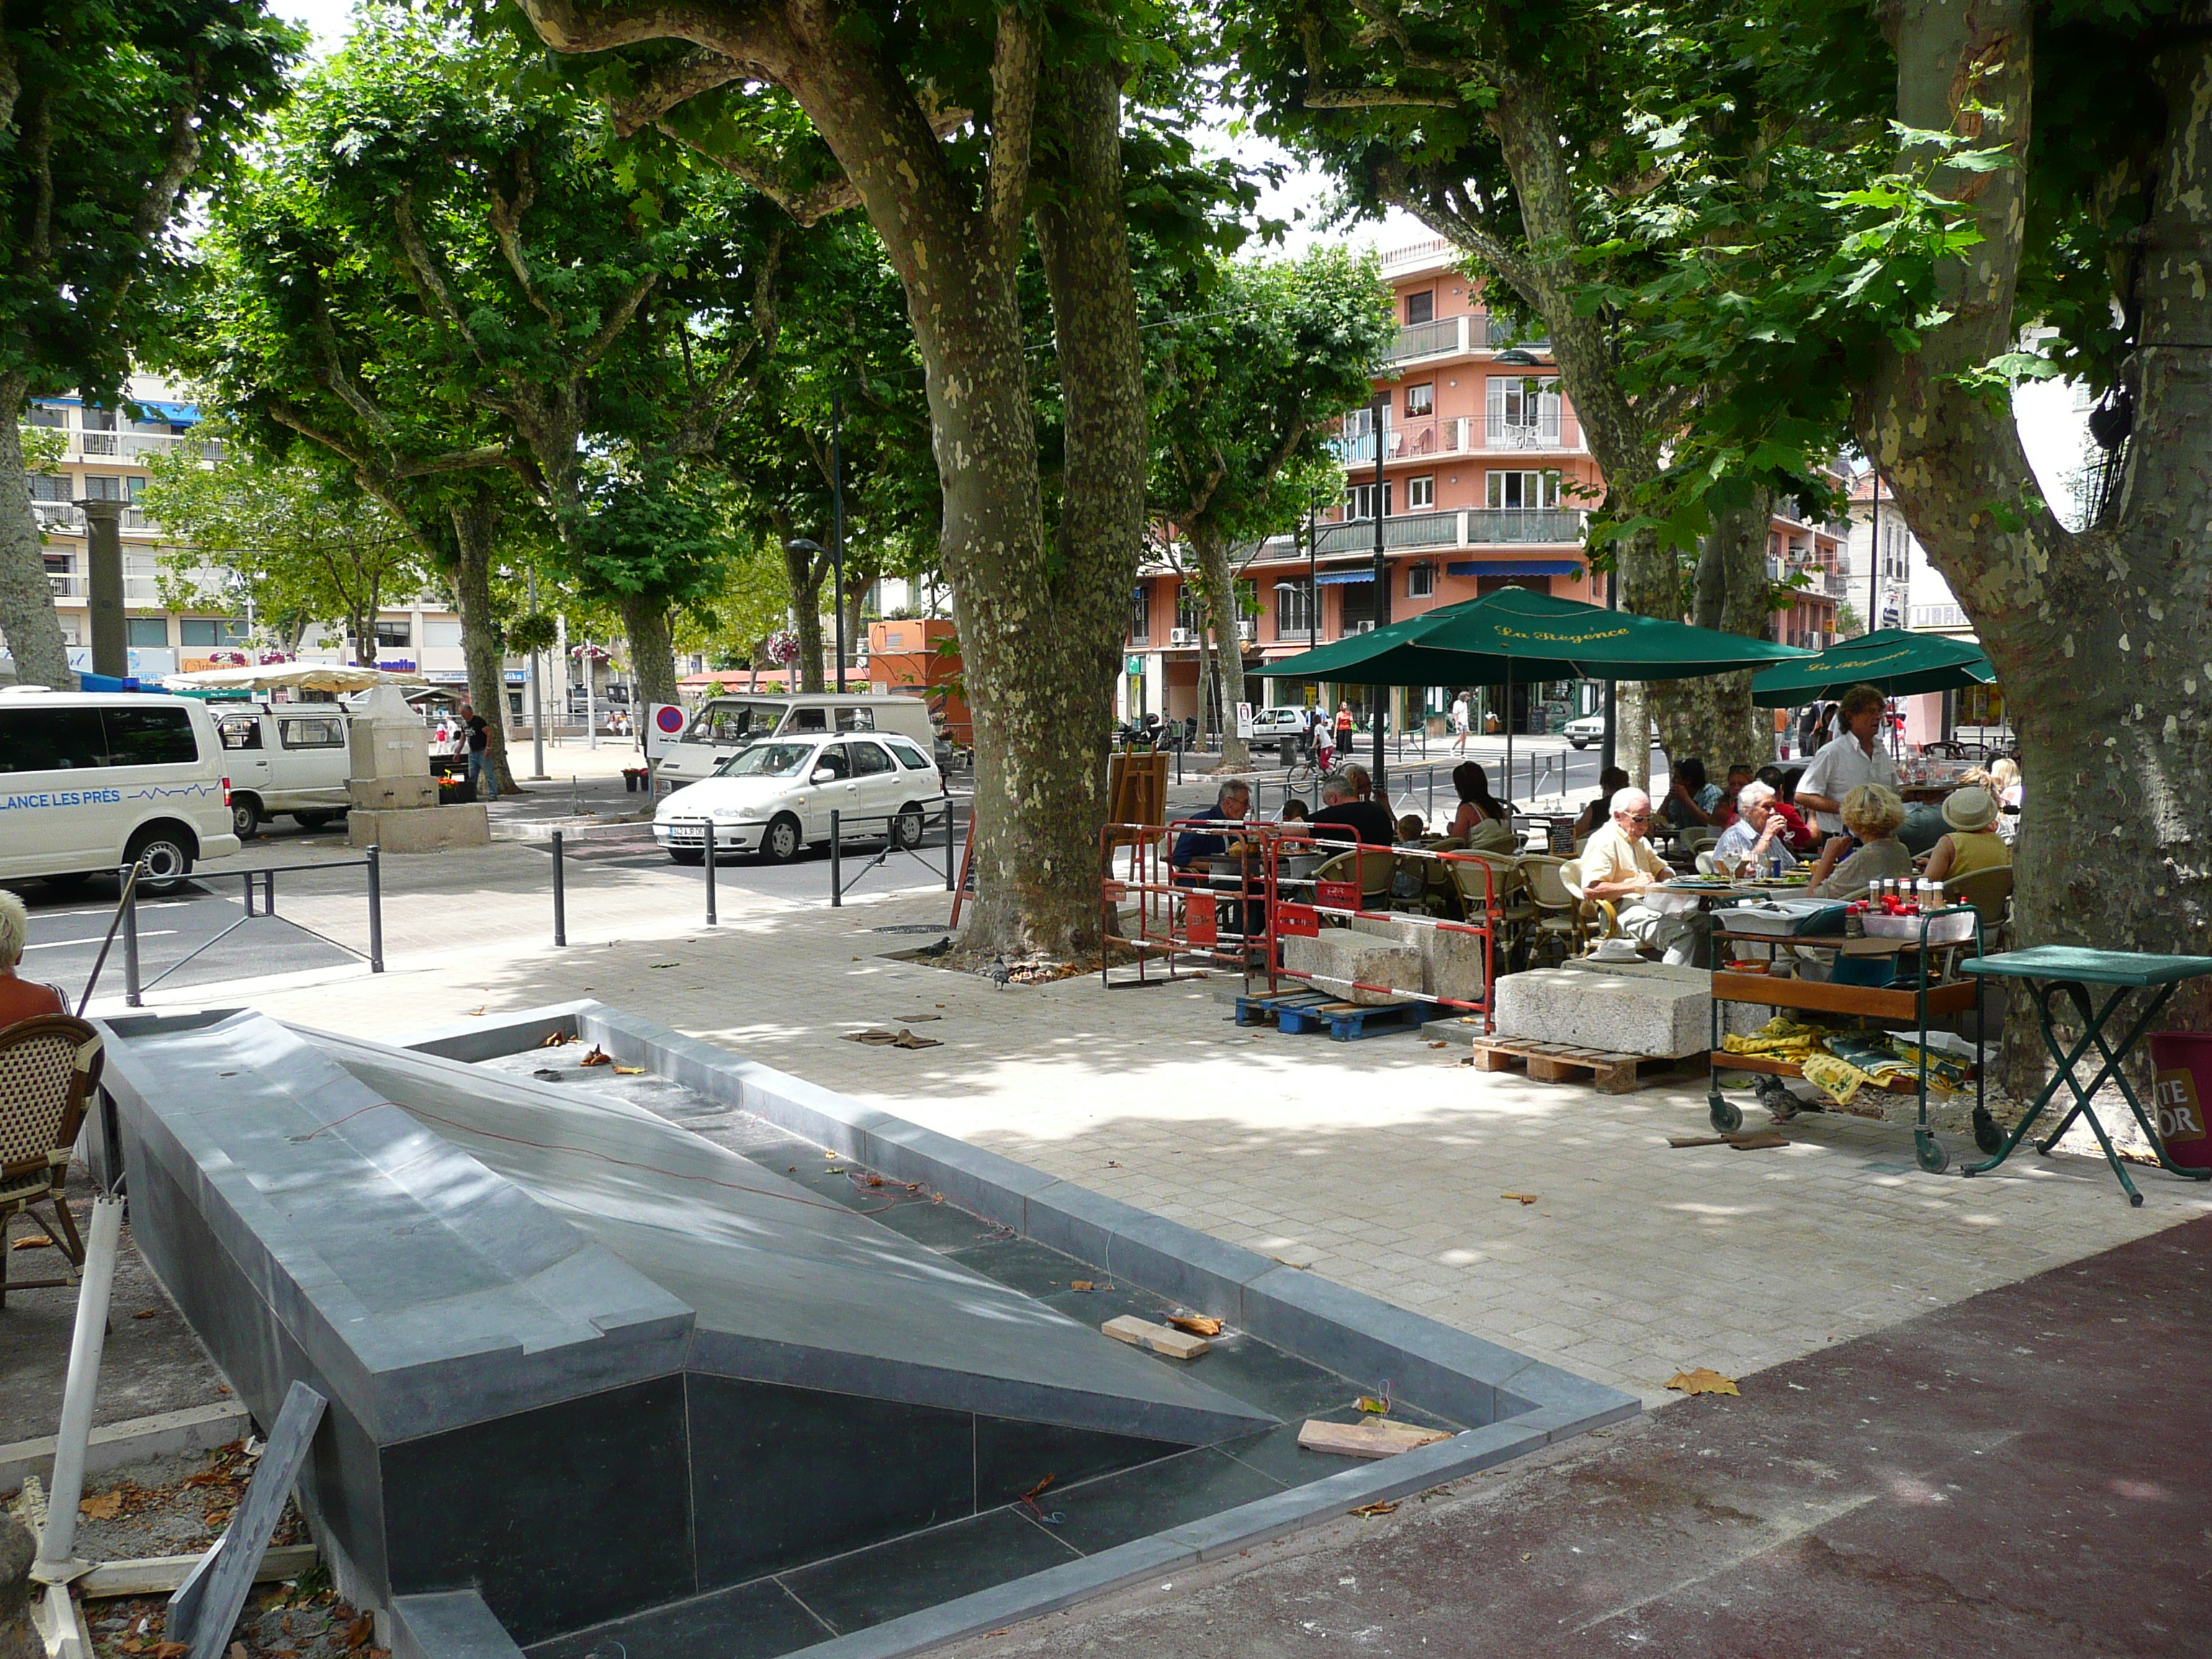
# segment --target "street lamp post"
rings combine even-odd
[[[1372,581],[1373,590],[1373,626],[1378,629],[1389,624],[1391,609],[1385,540],[1385,459],[1384,428],[1390,405],[1390,393],[1386,390],[1376,394],[1373,404],[1373,436],[1376,450],[1372,507],[1375,519]],[[1373,783],[1378,799],[1385,793],[1385,713],[1389,687],[1379,688],[1382,701],[1377,704],[1373,722]]]

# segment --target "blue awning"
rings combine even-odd
[[[1455,576],[1526,575],[1558,575],[1572,574],[1583,568],[1581,561],[1574,559],[1526,559],[1521,560],[1473,561],[1453,561],[1447,564],[1447,574]]]
[[[1352,572],[1338,572],[1322,574],[1315,579],[1318,586],[1344,586],[1372,582],[1373,575],[1371,570]]]
[[[197,405],[191,404],[140,399],[135,400],[144,411],[146,418],[167,422],[173,424],[196,424],[200,418]]]

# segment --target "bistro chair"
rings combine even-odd
[[[1601,923],[1603,938],[1619,931],[1613,906],[1603,901],[1587,901],[1583,891],[1580,861],[1532,854],[1519,861],[1537,913],[1532,957],[1541,955],[1547,945],[1557,945],[1564,957],[1582,954],[1589,939],[1591,921]]]
[[[15,1290],[54,1287],[72,1283],[84,1260],[84,1246],[63,1194],[69,1159],[101,1066],[102,1039],[92,1025],[68,1015],[43,1015],[0,1030],[0,1235],[15,1214],[28,1214],[61,1254],[70,1273],[63,1278],[15,1282]],[[0,1309],[5,1305],[9,1249],[0,1249]],[[40,1205],[52,1208],[53,1220],[39,1212]]]
[[[1362,910],[1382,910],[1389,908],[1392,880],[1397,860],[1389,850],[1377,848],[1363,848],[1342,853],[1326,860],[1315,872],[1316,881],[1359,881]]]
[[[1521,858],[1504,854],[1474,854],[1466,860],[1454,860],[1449,866],[1461,903],[1460,920],[1473,922],[1481,917],[1491,893],[1494,893],[1497,909],[1493,945],[1501,973],[1525,965],[1533,949],[1538,910],[1532,898]],[[1491,872],[1486,892],[1484,866]]]
[[[1984,949],[1991,952],[2003,949],[2001,941],[2008,929],[2014,880],[2013,869],[2008,866],[1981,870],[1945,882],[1943,893],[1948,902],[1969,904],[1980,914],[1984,925]]]

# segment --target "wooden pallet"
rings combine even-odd
[[[1479,1071],[1500,1072],[1522,1065],[1532,1080],[1556,1083],[1589,1081],[1601,1093],[1627,1093],[1680,1068],[1702,1068],[1706,1056],[1699,1055],[1675,1059],[1592,1049],[1568,1044],[1478,1037],[1472,1042],[1474,1063]]]
[[[1237,1005],[1237,1023],[1241,1025],[1273,1024],[1286,1035],[1324,1031],[1335,1041],[1348,1042],[1417,1028],[1443,1011],[1426,1002],[1411,1001],[1376,1006],[1361,1005],[1337,1000],[1323,992],[1303,990],[1263,996],[1239,997]]]

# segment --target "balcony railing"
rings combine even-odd
[[[73,501],[33,501],[33,514],[44,532],[82,537],[87,532],[84,511]],[[126,506],[120,516],[119,526],[122,532],[160,535],[161,526],[137,506]]]
[[[1382,520],[1385,551],[1539,544],[1579,547],[1583,539],[1585,515],[1577,509],[1476,509],[1391,515]],[[1371,518],[1320,526],[1316,538],[1318,556],[1334,556],[1371,550],[1376,532]],[[1261,552],[1272,560],[1304,556],[1302,539],[1286,535],[1270,538]]]
[[[1464,515],[1468,521],[1465,544],[1580,544],[1583,538],[1583,514],[1574,509],[1473,509]]]
[[[1484,319],[1483,342],[1487,348],[1497,349],[1516,346],[1537,353],[1548,353],[1552,343],[1547,337],[1518,338],[1516,328],[1502,319],[1486,315]]]
[[[1382,433],[1387,461],[1417,459],[1424,456],[1464,453],[1473,447],[1474,422],[1468,416],[1411,420],[1401,425],[1387,426]],[[1370,429],[1332,440],[1331,447],[1346,465],[1372,465],[1376,453],[1374,432]]]
[[[1401,325],[1389,361],[1397,363],[1422,358],[1462,354],[1468,350],[1468,317],[1464,314]]]
[[[1539,450],[1564,448],[1562,419],[1555,411],[1534,421],[1516,421],[1500,416],[1489,416],[1486,422],[1485,447],[1492,450]]]
[[[61,459],[71,461],[108,461],[128,462],[168,453],[182,443],[199,442],[205,459],[219,459],[222,447],[217,441],[196,440],[189,434],[90,430],[70,428],[65,430],[65,445]]]
[[[142,609],[165,608],[155,577],[126,574],[124,580],[124,597],[126,605]],[[54,599],[83,600],[89,599],[89,577],[84,574],[47,572],[47,580]]]

